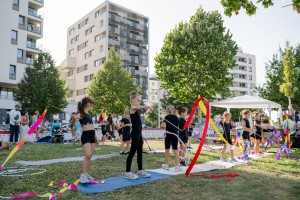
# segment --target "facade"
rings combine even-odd
[[[256,60],[255,55],[253,55],[245,53],[240,49],[236,56],[236,60],[237,66],[230,70],[231,77],[233,78],[233,84],[230,88],[231,93],[235,96],[247,95],[256,96],[258,95],[255,93],[253,88],[256,84]]]
[[[142,15],[113,3],[107,0],[72,25],[67,30],[67,47],[66,58],[59,67],[62,75],[66,80],[70,94],[68,100],[73,101],[80,101],[86,95],[88,86],[91,82],[94,76],[99,70],[103,69],[103,63],[107,58],[108,52],[111,47],[115,47],[116,52],[119,53],[122,61],[122,66],[131,73],[132,77],[136,82],[142,88],[143,98],[147,98],[148,76],[148,57],[149,21],[148,17]]]
[[[27,65],[32,65],[34,60],[41,51],[36,42],[43,37],[43,20],[42,16],[38,14],[40,9],[44,6],[44,0],[6,0],[4,1],[0,1],[0,36],[1,51],[0,58],[0,122],[3,123],[7,109],[12,109],[16,103],[13,100],[13,89],[16,88],[17,84],[21,79]]]
[[[167,94],[165,90],[163,90],[165,89],[160,87],[160,80],[158,80],[155,76],[155,74],[149,76],[148,94],[148,102],[153,105],[153,104],[157,104],[159,102],[159,98],[160,96],[160,100],[164,98]]]

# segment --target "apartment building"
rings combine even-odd
[[[7,109],[12,109],[16,103],[13,100],[13,91],[17,84],[23,76],[23,74],[27,65],[32,65],[34,60],[41,51],[37,42],[37,41],[43,37],[43,17],[39,15],[39,11],[44,5],[44,0],[2,0],[0,3],[0,45],[1,52],[0,57],[0,122],[2,123],[4,119],[3,119]]]
[[[241,48],[240,48],[236,56],[236,60],[237,66],[229,70],[230,75],[233,79],[233,83],[231,88],[230,86],[230,91],[234,96],[249,95],[253,96],[257,96],[253,88],[256,84],[256,62],[255,55],[244,53]],[[159,99],[163,99],[167,93],[164,89],[160,87],[160,82],[154,75],[150,75],[149,80],[148,101],[153,104],[158,103]],[[221,95],[217,95],[216,98],[221,99]]]
[[[69,95],[68,100],[73,101],[80,101],[86,95],[88,87],[96,73],[103,68],[104,61],[107,59],[108,53],[111,47],[115,47],[116,52],[120,54],[123,67],[131,73],[132,77],[138,85],[142,88],[143,98],[146,99],[147,95],[146,91],[148,86],[148,59],[149,21],[148,17],[108,1],[106,1],[97,7],[70,26],[67,30],[67,46],[66,59],[61,63],[59,67],[61,71],[62,77],[64,77],[69,88]]]
[[[230,72],[232,79],[233,77],[233,83],[231,88],[230,86],[230,90],[233,95],[236,96],[246,95],[257,96],[253,88],[256,84],[256,60],[255,55],[250,54],[246,53],[243,53],[242,49],[240,48],[236,56],[236,60],[237,66],[231,69]]]

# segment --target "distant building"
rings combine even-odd
[[[66,80],[70,94],[67,100],[74,101],[80,101],[87,93],[87,89],[97,72],[103,68],[103,62],[107,59],[108,53],[111,47],[115,47],[116,52],[120,54],[122,66],[130,72],[132,77],[135,81],[141,87],[143,95],[143,99],[147,99],[148,75],[148,51],[149,29],[149,18],[143,15],[108,1],[106,1],[84,16],[68,28],[67,33],[67,53],[66,58],[59,67],[62,75]]]

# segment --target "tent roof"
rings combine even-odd
[[[210,103],[212,107],[213,106],[215,107],[232,108],[281,108],[281,105],[277,103],[264,99],[252,96],[246,95],[242,96],[240,96],[224,100]]]

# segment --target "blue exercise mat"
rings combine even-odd
[[[153,172],[147,172],[152,176],[149,178],[143,178],[139,177],[138,179],[133,180],[127,179],[122,176],[114,177],[106,179],[104,184],[78,184],[78,190],[86,194],[102,193],[103,192],[110,191],[122,188],[131,186],[138,185],[166,178],[171,177],[172,175]]]

